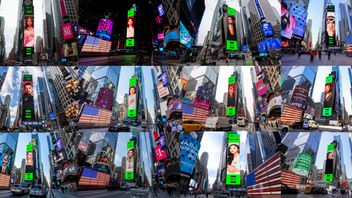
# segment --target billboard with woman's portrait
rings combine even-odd
[[[24,47],[34,47],[34,17],[32,16],[25,16],[24,19]]]
[[[226,171],[227,169],[226,176],[226,185],[240,185],[241,178],[240,171],[241,167],[240,160],[240,135],[237,133],[231,133],[231,132],[227,134],[228,138],[228,143],[226,157],[227,155],[226,162],[227,160]]]

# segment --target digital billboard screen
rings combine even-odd
[[[125,180],[134,180],[135,174],[134,176],[134,172],[135,150],[135,141],[133,140],[129,140],[127,144],[127,152],[126,161],[125,174],[124,176]]]
[[[129,89],[128,106],[128,118],[136,118],[137,114],[137,79],[136,77],[132,77],[129,81]]]
[[[265,95],[268,91],[268,86],[265,84],[264,83],[263,79],[260,79],[256,84],[257,92],[258,96],[260,96]]]
[[[229,117],[234,117],[236,114],[237,93],[236,95],[237,91],[236,80],[237,80],[235,76],[230,76],[228,80],[228,96],[227,101],[226,116]]]
[[[210,110],[210,103],[213,96],[214,87],[213,86],[207,87],[202,85],[198,87],[196,94],[196,96],[193,103],[195,106],[201,108]]]
[[[166,86],[169,82],[167,73],[166,72],[162,74],[160,78],[164,86]]]
[[[227,134],[228,143],[227,148],[227,155],[226,153],[227,158],[226,163],[227,161],[226,170],[226,184],[227,186],[240,185],[241,183],[241,176],[240,171],[241,167],[240,158],[240,135],[237,133],[233,133],[231,132]]]
[[[34,121],[35,118],[34,113],[34,102],[33,98],[34,94],[32,78],[32,75],[28,74],[24,74],[23,77],[22,86],[22,121],[31,122],[29,121]]]
[[[294,165],[292,172],[296,173],[297,174],[302,176],[306,176],[307,177],[310,171],[312,160],[312,155],[308,153],[304,152],[300,153],[299,153]]]
[[[235,20],[236,11],[234,8],[228,7],[227,14],[227,25],[226,44],[226,50],[231,51],[239,50],[238,49],[237,37],[236,32],[236,18]]]
[[[184,46],[188,48],[192,48],[192,47],[194,40],[194,39],[186,28],[183,24],[181,20],[180,22],[180,43],[184,45]]]
[[[78,127],[82,128],[97,127],[107,127],[110,123],[112,115],[112,113],[111,111],[100,108],[93,106],[84,104],[84,105],[79,116]]]
[[[335,80],[334,75],[330,74],[331,75],[327,76],[325,81],[324,98],[322,114],[323,117],[331,117],[333,113],[335,98]]]
[[[296,24],[296,20],[295,19],[288,11],[284,6],[281,6],[281,36],[285,37],[289,39],[291,39],[293,34],[294,28]]]
[[[162,150],[161,146],[159,145],[158,144],[155,148],[155,152],[156,160],[159,161],[160,161],[167,158],[167,155],[165,150]]]
[[[162,16],[165,14],[162,4],[159,4],[158,7],[159,16],[161,17]]]
[[[34,17],[32,16],[24,16],[24,47],[29,47],[33,48],[34,46]]]
[[[326,45],[329,46],[335,46],[336,44],[336,35],[335,18],[335,9],[334,5],[329,5],[327,6],[326,19],[326,25],[325,23],[326,31]]]
[[[63,44],[64,53],[64,57],[71,57],[76,56],[78,55],[77,44],[76,42],[71,42],[73,43],[67,43]]]
[[[99,38],[97,38],[93,36],[87,35],[86,39],[83,45],[81,52],[94,53],[106,53],[110,52],[111,46],[111,41],[107,41]]]
[[[334,152],[335,144],[333,143],[328,145],[326,159],[325,164],[324,181],[327,182],[333,182],[333,180],[334,174],[333,176],[334,170]]]
[[[296,21],[293,31],[293,35],[297,36],[301,38],[305,37],[304,36],[306,25],[306,21],[308,14],[308,13],[304,7],[300,5],[294,5],[296,6],[291,6],[290,11],[289,11],[295,19]]]
[[[34,155],[33,144],[27,144],[26,149],[26,163],[24,179],[26,181],[33,181],[34,164]]]
[[[133,38],[135,33],[134,24],[134,16],[130,16],[129,18],[128,16],[127,23],[127,29],[126,38]]]
[[[198,153],[200,148],[200,142],[196,139],[189,135],[183,133],[181,134],[180,135],[180,171],[187,174],[192,175],[195,167],[196,161],[198,157]]]
[[[0,144],[0,164],[1,168],[0,173],[8,175],[12,174],[11,173],[11,169],[14,162],[14,153],[10,147],[5,143],[1,143],[3,144]]]
[[[305,110],[306,104],[308,99],[310,86],[298,85],[294,88],[294,89],[290,102],[290,106],[296,107],[302,110]]]
[[[261,28],[263,32],[264,37],[270,36],[274,35],[274,31],[272,27],[271,23],[262,23],[261,26]]]
[[[96,34],[99,38],[101,38],[105,40],[110,40],[111,32],[112,34],[113,24],[112,20],[108,19],[100,19]]]
[[[167,46],[169,42],[173,42],[181,40],[179,39],[180,37],[178,33],[177,29],[172,29],[174,30],[167,31],[165,34],[164,40],[163,43],[163,47],[166,47]]]
[[[162,98],[169,95],[170,93],[168,87],[163,85],[162,81],[160,81],[157,86],[159,97]]]
[[[82,170],[79,181],[78,182],[78,188],[81,189],[96,189],[103,188],[109,185],[109,183],[110,175],[105,173],[100,172],[87,167],[83,167]]]
[[[268,48],[266,43],[265,40],[264,40],[260,41],[260,43],[258,45],[258,50],[261,54],[261,52],[264,52],[268,51]]]
[[[63,23],[61,26],[62,33],[64,40],[66,40],[73,39],[74,37],[74,33],[72,28],[71,23]]]
[[[268,51],[273,51],[282,49],[281,48],[281,39],[279,38],[267,38],[269,39],[265,39],[265,40],[267,47]]]

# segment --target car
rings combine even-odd
[[[303,127],[301,128],[306,129],[312,130],[310,129],[318,129],[319,127],[319,125],[316,121],[312,120],[307,120],[303,122]]]
[[[25,184],[21,184],[23,183],[19,184],[14,184],[11,188],[11,192],[13,195],[22,194],[28,194],[30,190],[29,185]]]
[[[286,184],[282,184],[281,187],[281,194],[298,194],[298,189],[288,187]]]
[[[325,188],[321,187],[313,187],[312,186],[311,191],[310,193],[313,194],[328,194],[328,192]]]
[[[329,120],[329,125],[336,126],[340,126],[341,127],[342,126],[340,121],[334,120]]]
[[[190,131],[202,131],[205,125],[204,123],[201,123],[197,121],[184,121],[182,125],[183,125],[182,128],[183,126],[183,131],[187,132]]]
[[[232,128],[232,127],[229,122],[227,118],[225,117],[208,117],[206,120],[205,127],[204,125],[204,130],[231,130]]]
[[[120,185],[120,189],[126,191],[130,190],[130,186],[126,183],[125,182],[121,182]]]
[[[119,131],[128,132],[130,129],[128,125],[124,123],[117,123],[119,124],[114,124],[110,126],[108,130],[111,132]]]
[[[228,192],[218,191],[214,193],[213,197],[216,198],[225,198],[230,197],[230,196]]]
[[[42,185],[40,185],[36,184],[38,185],[33,185],[31,186],[29,194],[30,194],[30,197],[46,197],[46,188]]]

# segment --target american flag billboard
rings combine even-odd
[[[262,196],[275,195],[280,195],[281,193],[281,153],[277,153],[268,160],[255,169],[254,171],[248,174],[246,178],[247,196],[252,197]]]
[[[110,177],[109,174],[104,173],[85,167],[84,167],[82,171],[81,177],[80,177],[78,185],[78,188],[81,189],[90,188],[88,189],[97,188],[106,188],[104,187],[108,186]]]
[[[107,41],[102,39],[87,35],[87,37],[82,48],[81,52],[88,52],[103,53],[107,53],[110,51],[111,47],[111,41]]]
[[[110,123],[112,115],[112,113],[111,111],[92,106],[88,105],[84,105],[81,112],[79,121],[78,122],[78,127],[84,128],[87,127],[107,127]]]
[[[297,174],[290,172],[282,172],[282,183],[287,185],[290,188],[297,189],[298,186],[301,179],[301,176]]]
[[[199,108],[191,105],[183,104],[182,105],[182,121],[187,121],[191,120],[192,121],[196,121],[205,123],[207,118],[209,114],[209,111],[204,109]]]

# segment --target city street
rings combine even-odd
[[[83,129],[78,130],[81,132],[106,132],[108,131],[108,127],[104,128],[99,128]],[[148,131],[147,128],[143,128],[140,126],[128,126],[130,127],[130,131],[128,132],[139,132]]]
[[[236,125],[232,125],[232,131],[244,131],[242,130],[249,131],[254,131],[254,125],[251,123],[249,123],[248,126],[244,127],[240,127]]]
[[[297,54],[293,55],[286,55],[288,54],[283,55],[281,59],[282,61],[282,66],[301,65],[307,65],[305,66],[314,65],[323,65],[321,66],[328,65],[350,65],[352,61],[352,58],[342,54],[336,54],[336,57],[332,52],[330,60],[328,60],[328,56],[324,54],[323,53],[320,61],[319,59],[319,55],[315,56],[314,60],[311,64],[310,61],[310,55],[306,54],[302,54],[299,59]]]
[[[180,63],[178,59],[172,59],[165,57],[155,57],[154,55],[152,62],[153,64],[151,65],[156,65],[165,66],[163,65],[172,66],[185,65],[184,63]]]
[[[61,198],[65,197],[66,198],[70,198],[77,197],[76,194],[77,193],[67,192],[65,193],[54,191],[54,196],[52,196],[49,192],[46,197],[47,198]],[[0,198],[16,197],[25,198],[29,198],[30,196],[29,194],[19,195],[13,195],[10,190],[1,190],[0,193]]]
[[[321,194],[313,195],[306,194],[302,192],[296,195],[286,195],[285,193],[284,197],[293,198],[311,198],[315,197],[313,198],[317,197],[322,198],[320,197],[324,198],[327,197],[325,198],[330,197],[349,197],[348,195],[342,196],[344,195],[330,195],[332,194],[324,195],[319,195]]]
[[[79,65],[87,66],[92,65],[135,65],[135,63],[136,55],[115,55],[117,56],[113,56],[107,57],[109,56],[90,57],[83,57],[79,58]]]
[[[119,197],[123,198],[138,197],[152,198],[153,196],[152,192],[149,192],[147,196],[144,191],[142,194],[143,189],[134,189],[130,191],[124,191],[116,190],[112,191],[102,190],[96,190],[82,191],[78,192],[77,196],[79,197],[92,198],[104,198]]]

